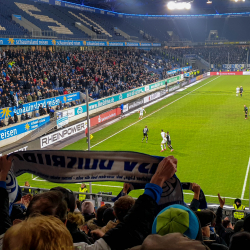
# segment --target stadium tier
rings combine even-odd
[[[249,60],[250,35],[248,29],[250,3],[243,1],[216,0],[210,1],[112,0],[0,0],[0,250],[183,250],[248,250],[250,245],[249,178],[250,161],[249,152],[250,65]],[[230,9],[234,4],[239,7]]]
[[[64,4],[67,7],[57,6],[60,4],[50,4],[28,0],[15,1],[11,0],[7,1],[1,0],[0,32],[0,36],[23,37],[35,37],[39,36],[44,38],[48,37],[52,37],[60,39],[82,39],[89,40],[102,39],[120,41],[144,41],[157,42],[180,41],[203,42],[208,40],[245,41],[250,40],[248,32],[244,32],[247,28],[249,17],[240,15],[230,16],[221,16],[221,18],[216,18],[209,16],[199,16],[199,18],[194,16],[186,17],[159,17],[155,16],[151,18],[145,16],[141,16],[128,18],[124,15],[108,14],[104,11],[95,11],[94,9],[76,10],[81,9],[81,5]]]

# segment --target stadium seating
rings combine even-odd
[[[160,42],[176,40],[198,42],[204,42],[209,36],[211,30],[218,30],[218,38],[225,39],[232,41],[245,41],[250,39],[249,33],[243,31],[247,29],[247,24],[250,17],[225,18],[195,17],[191,18],[151,19],[142,17],[140,18],[121,18],[116,16],[99,14],[86,11],[82,11],[75,9],[26,0],[20,0],[16,1],[12,0],[0,0],[1,7],[0,12],[0,35],[22,36],[27,37],[31,35],[28,31],[10,19],[13,14],[17,14],[22,16],[35,25],[43,31],[54,31],[57,38],[67,38],[92,39],[99,38],[111,40],[131,40],[156,42]],[[92,36],[74,26],[77,21],[98,35]],[[127,38],[114,31],[114,28],[117,28],[129,36]]]

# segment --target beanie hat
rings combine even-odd
[[[82,203],[81,208],[83,214],[90,214],[94,213],[94,206],[92,202],[90,201],[86,201]]]
[[[152,233],[154,234],[165,235],[170,233],[174,233],[178,232],[185,235],[191,239],[196,239],[198,235],[200,230],[200,226],[198,218],[196,216],[192,210],[184,206],[180,205],[172,205],[163,209],[157,216],[154,221],[152,228]]]

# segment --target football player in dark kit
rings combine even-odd
[[[248,109],[246,105],[244,105],[244,106],[245,119],[248,119]]]
[[[145,136],[146,138],[146,144],[148,141],[148,133],[149,131],[146,125],[145,128],[143,130],[143,137],[142,141],[143,143]]]
[[[242,98],[243,89],[242,85],[240,88],[240,94]]]
[[[167,140],[167,144],[168,148],[172,151],[170,152],[174,151],[174,150],[171,144],[171,140],[169,132],[167,132],[167,137],[166,135]]]

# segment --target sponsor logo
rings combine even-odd
[[[30,130],[30,126],[27,122],[27,124],[25,124],[25,128],[27,131]]]
[[[141,105],[144,103],[143,99],[139,100],[138,100],[128,105],[128,108],[131,109],[132,109]]]
[[[18,134],[17,131],[17,129],[13,129],[6,131],[6,130],[2,132],[2,130],[0,134],[1,140],[5,140],[6,139],[14,136]]]
[[[77,110],[77,114],[82,114],[83,112],[83,108],[81,107],[80,106]]]
[[[87,121],[83,121],[83,122],[76,124],[67,128],[63,129],[51,134],[45,136],[41,138],[40,137],[40,142],[41,148],[44,148],[57,142],[85,130],[87,127]]]
[[[102,120],[100,115],[99,114],[98,121],[100,124]]]
[[[171,87],[169,87],[169,92],[174,92],[172,91],[176,90],[180,88],[180,87],[179,83],[178,85],[175,85]]]

